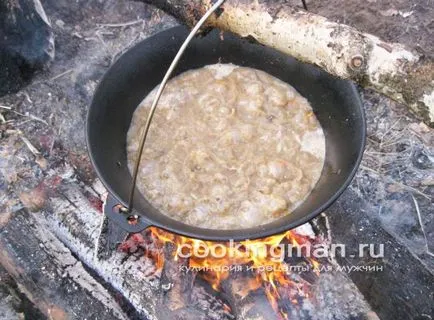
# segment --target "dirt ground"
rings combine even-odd
[[[353,26],[358,29],[365,32],[371,33],[389,42],[396,42],[404,44],[412,48],[417,48],[419,51],[431,56],[434,54],[434,1],[430,0],[394,0],[390,1],[380,0],[368,0],[364,1],[350,0],[307,0],[309,10],[329,18],[333,20]]]

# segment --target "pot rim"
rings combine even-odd
[[[118,224],[128,232],[139,232],[148,227],[154,226],[187,237],[212,241],[227,241],[232,240],[236,241],[249,240],[268,237],[277,234],[291,230],[313,219],[332,205],[342,194],[351,183],[360,165],[366,145],[367,128],[365,112],[361,98],[354,83],[348,81],[351,92],[360,111],[361,132],[360,151],[352,169],[345,180],[333,195],[319,207],[299,219],[281,225],[277,227],[267,227],[268,223],[254,228],[236,229],[207,229],[184,224],[179,221],[173,220],[184,225],[191,227],[195,231],[184,230],[175,226],[162,224],[154,221],[147,216],[134,209],[131,214],[137,214],[140,218],[141,223],[134,227],[130,225],[121,223],[119,219],[115,219]],[[90,124],[90,112],[91,108],[89,108],[86,119],[86,144],[88,149],[88,153],[93,167],[96,172],[98,177],[109,193],[108,198],[112,196],[112,199],[106,203],[113,203],[113,198],[118,203],[126,206],[127,204],[115,191],[110,184],[105,181],[104,176],[96,162],[93,150],[89,138]],[[157,36],[161,33],[166,32],[171,32],[177,29],[184,28],[183,26],[178,26],[166,29],[147,38],[144,41]],[[111,208],[105,208],[104,213],[113,219],[113,214]],[[95,92],[99,90],[103,84],[102,78],[96,87]],[[128,50],[132,50],[143,42],[140,42],[136,45]],[[126,223],[126,216],[121,217]],[[95,103],[93,97],[91,106]]]

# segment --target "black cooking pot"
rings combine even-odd
[[[175,75],[193,69],[220,62],[260,69],[292,85],[302,95],[308,99],[325,132],[326,142],[326,163],[319,181],[309,197],[290,214],[270,223],[256,227],[236,230],[220,230],[199,228],[182,223],[160,213],[136,190],[133,215],[139,216],[138,220],[112,209],[116,204],[126,205],[132,181],[131,175],[127,167],[126,137],[134,111],[147,94],[160,83],[172,60],[188,34],[188,30],[183,27],[176,27],[160,33],[143,41],[125,53],[107,72],[97,89],[88,115],[87,132],[87,141],[91,159],[98,175],[111,194],[105,211],[108,216],[118,222],[121,227],[130,232],[138,232],[149,226],[155,226],[189,237],[212,240],[238,240],[259,238],[282,232],[298,226],[312,219],[332,204],[350,183],[359,165],[364,148],[366,132],[366,126],[363,108],[358,94],[353,84],[348,81],[338,79],[311,65],[304,64],[275,50],[248,41],[227,33],[221,39],[218,31],[213,31],[204,37],[193,40],[176,69]]]

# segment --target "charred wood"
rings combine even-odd
[[[60,319],[82,319],[90,317],[96,319],[127,319],[126,315],[105,288],[86,272],[81,263],[51,234],[45,230],[25,209],[15,213],[0,229],[0,257],[1,264],[14,279],[21,291],[47,318]],[[92,304],[91,310],[87,307]]]
[[[245,272],[237,272],[231,273],[229,277],[222,282],[222,292],[225,296],[234,312],[240,319],[254,319],[258,320],[265,319],[263,320],[279,319],[276,313],[272,308],[266,297],[263,287],[254,287],[249,288],[249,284],[255,279],[255,275],[247,271]]]
[[[167,243],[164,248],[164,253],[165,259],[160,281],[160,290],[161,294],[160,301],[161,306],[159,313],[159,317],[170,320],[181,320],[185,319],[192,320],[215,320],[234,319],[235,317],[226,309],[225,304],[211,288],[207,282],[197,277],[197,272],[189,269],[189,261],[185,258],[179,258],[175,259],[174,255],[176,247],[173,244]]]
[[[18,319],[24,317],[25,319],[40,320],[45,320],[46,318],[44,314],[27,298],[25,294],[23,294],[15,280],[11,277],[7,271],[0,265],[0,319]]]
[[[188,306],[191,300],[191,295],[194,281],[196,274],[188,270],[188,259],[182,258],[175,259],[174,254],[176,249],[174,245],[170,243],[167,243],[164,252],[164,267],[161,275],[160,286],[162,297],[162,306],[168,309],[169,312],[174,312],[187,306]]]

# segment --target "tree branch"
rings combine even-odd
[[[406,104],[415,114],[429,125],[434,127],[434,58],[426,57],[397,43],[386,43],[374,35],[363,33],[347,25],[332,22],[323,17],[286,5],[284,0],[267,1],[263,0],[227,0],[219,12],[209,19],[208,26],[232,32],[242,37],[252,37],[262,44],[276,49],[301,61],[319,66],[331,74],[344,79],[350,79],[367,88],[371,88],[399,102]],[[154,5],[164,10],[189,26],[193,26],[212,4],[212,0],[139,0]]]

